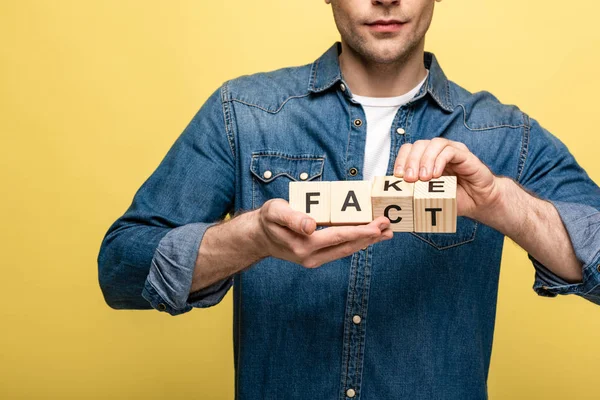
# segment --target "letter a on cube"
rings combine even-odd
[[[373,211],[373,219],[383,215],[389,219],[391,223],[390,228],[395,232],[411,232],[414,230],[413,213],[413,201],[414,183],[405,182],[402,178],[398,178],[393,176],[378,176],[374,178],[371,194]]]
[[[371,189],[371,181],[335,181],[331,183],[331,224],[362,224],[372,222]]]
[[[330,221],[330,186],[331,182],[327,181],[315,181],[311,182],[289,182],[289,203],[292,209],[305,213],[314,218],[317,224],[328,224]]]
[[[419,181],[415,182],[414,191],[414,210],[415,232],[428,233],[452,233],[456,232],[457,207],[456,198],[457,181],[455,176],[443,176],[429,181]]]

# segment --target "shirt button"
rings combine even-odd
[[[361,323],[362,320],[360,316],[358,315],[354,315],[352,319],[353,323],[357,325]]]
[[[597,271],[600,272],[600,264],[598,264],[597,267]]]
[[[355,119],[354,122],[353,122],[356,127],[358,127],[362,126],[363,123],[361,119]]]
[[[396,130],[397,134],[398,134],[402,135],[406,133],[404,129],[403,128],[399,128]]]
[[[304,172],[300,174],[300,179],[302,180],[306,180],[308,178],[308,174],[305,172]]]
[[[268,170],[263,173],[263,177],[266,179],[268,179],[272,177],[272,172],[269,170]]]
[[[161,303],[159,305],[158,303],[157,309],[160,311],[165,311],[166,309],[166,308],[165,304]]]
[[[346,87],[345,84],[341,83],[340,85],[340,89],[343,93],[344,92],[346,91]]]
[[[356,176],[358,174],[358,170],[355,168],[353,167],[349,169],[349,174],[352,176]]]
[[[355,397],[356,393],[354,389],[348,389],[346,392],[347,397],[351,398]]]

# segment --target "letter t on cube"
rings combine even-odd
[[[456,224],[457,210],[456,195],[457,183],[456,176],[444,176],[428,181],[419,181],[415,182],[414,193],[414,208],[415,232],[430,233],[452,233],[456,232]]]

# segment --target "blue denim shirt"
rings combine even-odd
[[[108,229],[98,257],[100,285],[109,306],[120,309],[157,309],[174,315],[217,304],[233,284],[235,380],[236,394],[239,399],[346,399],[352,388],[355,399],[482,399],[487,397],[487,379],[492,345],[503,234],[467,217],[458,217],[456,234],[396,233],[393,238],[314,269],[268,257],[242,272],[189,296],[192,273],[204,231],[230,213],[258,208],[269,198],[288,198],[288,183],[307,172],[309,181],[361,180],[367,124],[353,124],[358,119],[365,121],[365,113],[343,81],[338,62],[340,43],[335,44],[312,64],[240,77],[227,82],[212,94],[168,152],[156,170],[138,190],[129,209]],[[390,128],[391,144],[387,174],[392,176],[395,157],[402,144],[440,136],[463,143],[498,175],[508,176],[539,197],[555,204],[583,267],[583,282],[568,284],[532,258],[535,274],[533,289],[540,295],[575,294],[600,305],[600,190],[576,162],[565,146],[517,107],[502,104],[488,92],[472,94],[447,79],[433,55],[426,52],[424,62],[430,72],[427,81],[411,102],[400,108]]]

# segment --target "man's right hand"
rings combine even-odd
[[[316,268],[328,262],[350,255],[371,244],[393,238],[389,219],[382,216],[365,225],[333,226],[317,230],[315,220],[306,214],[292,209],[284,199],[270,199],[260,208],[241,214],[225,222],[209,227],[203,236],[196,261],[190,292],[195,292],[246,269],[261,259],[270,256],[299,264],[307,268]]]
[[[389,219],[381,216],[365,225],[337,226],[331,226],[324,229],[316,230],[316,221],[306,214],[292,209],[284,199],[270,199],[262,207],[254,211],[256,239],[261,258],[269,256],[293,262],[308,268],[318,267],[326,263],[352,254],[367,246],[393,237]]]

